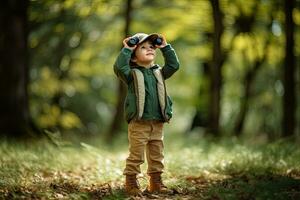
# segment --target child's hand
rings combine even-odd
[[[127,44],[128,40],[132,37],[128,37],[124,39],[123,42],[124,47],[129,49],[133,50],[138,46],[136,45],[132,47],[131,47]]]
[[[161,45],[155,45],[155,47],[160,48],[162,48],[166,46],[167,44],[166,38],[162,35],[159,35],[162,39],[163,40]]]

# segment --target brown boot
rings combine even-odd
[[[172,192],[163,184],[161,177],[161,173],[159,172],[157,173],[153,173],[149,174],[150,178],[150,183],[147,188],[147,192],[154,193],[168,193]]]
[[[137,180],[136,175],[126,175],[125,190],[127,194],[127,195],[132,196],[142,196],[142,192],[139,188],[139,185]]]

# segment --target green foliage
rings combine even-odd
[[[43,128],[50,128],[57,127],[62,130],[75,129],[85,130],[91,133],[99,132],[101,125],[106,124],[111,112],[109,107],[112,102],[112,92],[107,93],[108,90],[115,90],[107,85],[114,87],[113,81],[107,75],[112,75],[112,71],[113,57],[108,56],[112,54],[116,54],[119,44],[113,42],[115,38],[113,33],[118,26],[118,17],[121,7],[115,6],[122,4],[117,1],[112,2],[88,1],[74,1],[70,0],[65,2],[57,1],[31,1],[30,8],[30,20],[32,27],[29,41],[31,49],[31,84],[30,88],[31,94],[31,110],[38,125]],[[50,13],[46,17],[44,14],[49,8]],[[109,44],[111,47],[115,46],[115,48],[108,48]],[[103,110],[103,104],[107,105]],[[115,29],[110,29],[111,25]]]
[[[112,69],[114,61],[121,47],[121,42],[124,37],[125,9],[125,1],[118,0],[110,1],[98,1],[72,0],[60,1],[56,0],[37,1],[31,0],[30,5],[30,33],[29,37],[30,57],[30,98],[32,115],[38,125],[42,128],[58,128],[62,131],[70,130],[94,134],[104,133],[111,121],[117,100],[117,81]],[[244,97],[244,78],[249,70],[253,69],[256,61],[266,57],[255,78],[249,110],[246,120],[244,132],[249,135],[256,133],[266,133],[275,137],[280,129],[281,111],[281,100],[283,93],[280,69],[283,61],[284,53],[284,15],[281,4],[268,0],[252,0],[247,2],[239,0],[221,0],[221,8],[224,15],[223,20],[225,28],[222,38],[222,48],[226,55],[222,73],[223,77],[223,83],[221,105],[221,124],[224,132],[231,132],[240,109],[240,104]],[[168,90],[175,102],[174,125],[179,124],[186,128],[190,126],[190,122],[197,107],[205,113],[207,109],[209,83],[203,66],[211,61],[213,25],[212,12],[209,1],[185,1],[179,0],[165,1],[134,0],[133,3],[130,33],[143,32],[149,33],[156,32],[163,34],[176,50],[180,60],[181,68],[179,72],[168,81]],[[297,28],[295,36],[295,52],[299,56],[299,31]],[[299,24],[299,8],[294,11],[295,24]],[[161,66],[164,62],[160,53],[157,61]],[[181,126],[174,129],[183,129]]]

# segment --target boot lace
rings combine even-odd
[[[166,187],[163,182],[162,179],[162,178],[159,174],[158,176],[154,176],[153,178],[153,182],[156,184],[159,184],[161,187],[166,188]]]
[[[136,177],[134,176],[128,176],[127,179],[127,183],[130,187],[135,188],[139,188],[140,186],[138,182],[137,181]]]

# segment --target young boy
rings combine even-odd
[[[140,166],[144,161],[144,155],[145,149],[148,166],[147,174],[150,176],[150,183],[145,191],[152,193],[162,193],[168,191],[161,179],[161,175],[163,171],[164,167],[163,161],[164,157],[163,152],[163,122],[169,122],[172,116],[172,104],[171,100],[167,94],[166,89],[165,80],[171,77],[179,68],[179,62],[175,52],[171,45],[167,44],[166,40],[163,36],[156,34],[137,33],[131,37],[123,40],[124,46],[116,60],[114,67],[114,72],[127,86],[127,96],[125,102],[125,113],[128,124],[129,156],[126,161],[126,166],[123,174],[126,176],[125,189],[128,195],[142,195],[136,176],[141,172]],[[155,62],[156,52],[156,48],[160,48],[165,60],[165,65],[161,69]],[[138,43],[132,47],[127,44],[130,38],[138,38]],[[158,38],[162,39],[162,44],[157,44],[153,42]]]

